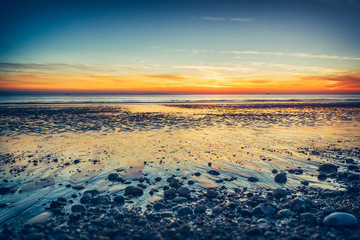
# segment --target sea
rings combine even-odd
[[[324,95],[304,94],[299,95],[271,94],[265,94],[259,95],[255,94],[249,95],[244,94],[232,95],[171,95],[82,95],[70,94],[58,95],[50,95],[0,95],[0,104],[71,104],[122,103],[185,103],[208,102],[269,102],[308,102],[319,101],[326,102],[339,101],[343,102],[350,101],[360,102],[360,94],[347,95],[331,94]]]

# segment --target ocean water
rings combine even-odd
[[[67,95],[0,95],[0,104],[74,104],[97,103],[174,103],[209,102],[284,102],[288,101],[295,102],[320,101],[360,101],[360,94],[356,95],[264,95],[205,95]]]

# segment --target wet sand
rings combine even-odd
[[[277,205],[280,201],[266,198],[277,188],[286,189],[289,194],[283,201],[290,201],[309,192],[314,193],[308,198],[318,203],[321,197],[314,198],[315,193],[326,191],[339,194],[353,202],[352,207],[343,209],[334,203],[319,205],[317,210],[327,207],[333,207],[334,211],[345,210],[359,219],[359,197],[351,192],[359,185],[360,133],[360,103],[353,102],[290,103],[225,103],[160,104],[38,105],[9,105],[0,107],[1,131],[0,161],[1,205],[0,222],[6,234],[16,239],[28,235],[17,232],[27,223],[35,224],[49,219],[57,224],[72,214],[71,207],[83,198],[85,191],[96,189],[101,196],[107,196],[111,200],[100,203],[121,212],[137,210],[136,217],[143,217],[150,213],[159,213],[153,206],[160,202],[170,206],[166,210],[172,214],[178,213],[179,207],[189,206],[192,211],[207,198],[206,215],[216,214],[216,208],[234,202],[238,205],[251,201],[255,202],[255,206],[245,205],[240,208],[251,210],[264,201],[252,200],[255,196]],[[163,199],[169,185],[173,188],[185,187],[192,193],[183,195],[177,193],[178,197],[187,197],[184,201],[179,200],[177,209]],[[258,235],[247,235],[248,227],[254,225],[254,230],[269,225],[273,219],[262,218],[252,214],[242,236],[247,239]],[[132,226],[143,233],[132,234],[141,238],[152,239],[144,233],[150,229],[135,222]],[[127,195],[125,190],[129,185],[142,188],[142,196]],[[350,230],[350,235],[334,235],[340,239],[359,235],[359,224]],[[231,220],[236,222],[235,230],[241,225],[238,217],[248,218],[238,210]],[[336,166],[336,171],[319,171],[326,162]],[[184,216],[182,223],[194,224],[193,212]],[[61,207],[52,208],[51,203],[65,197],[66,203]],[[210,188],[219,191],[219,198],[205,197]],[[125,203],[113,206],[115,196],[125,196]],[[286,182],[275,181],[275,176],[282,172],[286,174]],[[316,217],[320,227],[327,227],[320,223],[330,212]],[[194,238],[201,239],[201,235],[181,235],[179,239]],[[280,227],[282,218],[274,225],[289,238],[288,233]],[[161,238],[174,238],[158,229]],[[115,173],[120,180],[111,179],[109,175]],[[175,216],[170,222],[178,221],[182,216]],[[258,223],[259,219],[266,219],[268,224]],[[304,213],[319,213],[313,209]],[[226,215],[223,209],[217,217]],[[300,211],[295,219],[301,221]],[[302,239],[311,237],[299,234]],[[85,204],[88,212],[91,204]],[[230,236],[220,235],[224,239]],[[275,234],[275,239],[282,238]]]

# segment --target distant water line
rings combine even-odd
[[[307,102],[320,101],[324,102],[339,101],[360,101],[360,94],[348,95],[267,95],[262,95],[6,95],[0,96],[0,104],[76,104],[109,103],[185,103],[208,102],[284,102]]]

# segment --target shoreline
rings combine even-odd
[[[241,239],[328,239],[354,239],[360,236],[359,223],[336,227],[324,220],[333,212],[347,212],[359,220],[360,162],[359,136],[360,116],[359,103],[353,103],[301,104],[291,103],[226,104],[222,103],[164,104],[126,104],[51,106],[19,106],[1,107],[0,117],[3,128],[1,135],[1,192],[2,196],[0,217],[2,237],[9,239],[70,239],[75,238],[100,239],[233,239],[237,236]],[[275,180],[280,173],[286,176],[285,182]],[[124,232],[130,229],[134,232]]]

